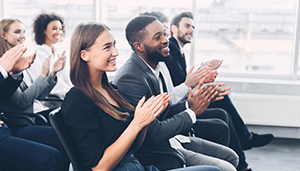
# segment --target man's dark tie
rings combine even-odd
[[[185,72],[185,76],[187,74],[186,71],[186,64],[185,55],[186,54],[182,53],[181,66],[184,72]]]
[[[163,92],[167,92],[167,90],[165,81],[161,72],[159,72],[159,77],[160,77],[163,89]]]

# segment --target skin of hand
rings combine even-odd
[[[3,123],[4,125],[4,122],[2,121],[0,121],[0,126],[1,128]]]
[[[30,55],[31,56],[21,57],[19,58],[12,70],[13,73],[18,73],[30,67],[31,65],[34,61],[36,56],[36,50],[35,52]]]
[[[61,71],[64,67],[66,62],[66,59],[65,52],[66,54],[65,50],[62,54],[54,64],[53,66],[53,70],[52,70],[51,74],[50,74],[53,79],[56,77],[57,72]]]
[[[91,168],[94,171],[111,170],[119,163],[126,153],[133,142],[136,138],[142,143],[144,139],[148,124],[152,122],[167,106],[170,99],[170,95],[162,94],[155,97],[154,96],[149,99],[145,103],[145,96],[140,100],[136,108],[134,118],[129,125],[115,142],[106,148],[102,157],[98,163],[95,167]],[[137,135],[142,133],[143,135]],[[137,136],[142,136],[138,138]]]
[[[51,56],[50,56],[46,58],[43,63],[42,68],[41,76],[44,78],[46,78],[48,76],[50,69],[50,60]]]
[[[201,79],[201,80],[197,86],[195,88],[193,92],[192,93],[191,87],[188,94],[187,102],[188,100],[189,108],[197,115],[199,115],[203,113],[209,105],[215,98],[218,94],[218,90],[219,86],[218,84],[210,84],[202,88],[201,88],[204,83],[204,80],[206,79]]]
[[[199,82],[199,80],[203,79],[201,78],[205,78],[210,71],[210,65],[206,66],[197,70],[198,71],[192,72],[194,68],[194,65],[187,74],[186,79],[184,83],[189,87],[194,88]]]
[[[211,65],[211,71],[218,69],[221,65],[223,61],[224,60],[212,59],[214,60],[210,60],[206,62],[201,64],[201,68],[206,66]]]
[[[27,48],[26,48],[21,45],[17,45],[9,50],[5,53],[3,55],[0,59],[0,64],[6,71],[8,73],[13,69],[15,65],[22,55],[26,52]]]
[[[209,83],[214,82],[214,81],[218,74],[217,70],[213,70],[215,71],[209,71],[209,72],[205,78],[205,83]]]
[[[215,101],[222,100],[226,94],[227,96],[228,94],[229,93],[225,91],[228,91],[232,88],[228,87],[224,87],[226,88],[220,88],[218,89],[218,93],[214,99],[212,100]],[[225,83],[219,83],[218,86],[221,87],[225,85]]]
[[[155,97],[153,96],[146,101],[148,102],[145,102],[145,97],[142,98],[138,103],[136,107],[136,108],[133,121],[131,121],[138,124],[141,129],[146,126],[148,125],[164,111],[167,106],[169,101],[171,97],[171,94],[168,94],[168,96],[166,93],[158,95]]]

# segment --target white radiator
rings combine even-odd
[[[281,126],[296,127],[300,127],[300,96],[283,96],[277,95],[255,94],[233,93],[232,92],[230,96],[233,103],[236,107],[239,113],[245,122],[247,124],[264,125]]]

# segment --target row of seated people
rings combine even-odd
[[[0,162],[2,169],[19,170],[68,170],[69,164],[69,159],[55,132],[51,126],[47,126],[29,125],[25,126],[17,125],[9,126],[4,123],[1,115],[0,120],[1,120],[0,137]],[[0,59],[0,96],[1,100],[9,99],[15,92],[21,83],[23,78],[22,71],[30,66],[34,59],[35,54],[25,57],[21,57],[27,49],[21,45],[16,45],[16,46],[7,51]]]
[[[63,19],[55,14],[46,14],[42,13],[35,18],[34,23],[35,42],[38,44],[37,50],[31,55],[27,57],[22,57],[26,50],[23,44],[25,41],[25,28],[21,21],[17,19],[2,19],[0,22],[0,29],[1,33],[0,40],[0,55],[2,60],[0,69],[1,73],[1,97],[0,102],[1,112],[10,113],[19,113],[28,112],[26,113],[41,112],[46,118],[51,110],[39,100],[44,98],[52,91],[55,85],[57,85],[57,77],[63,80],[64,73],[62,71],[65,65],[65,57],[64,53],[58,56],[58,51],[53,47],[53,43],[59,42],[64,33],[63,27]],[[70,161],[59,139],[51,126],[29,125],[25,124],[20,120],[16,120],[13,125],[10,121],[10,125],[2,124],[1,132],[0,151],[0,162],[2,169],[17,170],[68,170]]]
[[[72,36],[70,55],[70,79],[74,86],[67,94],[62,107],[62,113],[66,127],[73,139],[86,170],[130,170],[143,170],[143,167],[132,154],[139,148],[155,147],[174,148],[181,152],[186,160],[187,170],[249,170],[242,147],[241,140],[238,129],[242,129],[247,140],[243,142],[248,148],[265,145],[271,141],[273,135],[259,135],[250,133],[233,106],[226,92],[230,88],[221,88],[225,83],[202,85],[215,80],[217,67],[213,68],[215,61],[210,63],[194,72],[185,73],[183,83],[175,87],[174,78],[170,72],[173,66],[165,66],[174,63],[175,59],[169,56],[169,50],[172,55],[172,45],[166,37],[167,31],[163,26],[164,21],[158,21],[164,18],[164,14],[152,12],[144,14],[131,20],[126,28],[126,37],[133,51],[130,58],[122,68],[118,70],[112,84],[108,83],[106,72],[116,71],[116,58],[118,54],[115,46],[116,42],[109,28],[103,24],[95,23],[86,23],[78,25]],[[14,108],[13,105],[19,107],[17,101],[29,100],[26,109],[31,108],[31,113],[35,107],[34,101],[50,93],[56,82],[56,73],[62,70],[65,65],[65,58],[64,54],[51,65],[51,57],[45,57],[42,65],[41,74],[33,83],[32,74],[28,74],[31,84],[21,84],[12,94],[1,99],[1,106]],[[39,133],[43,134],[40,126],[21,126],[9,129],[17,129],[8,134],[9,137],[18,137],[46,145],[59,150],[60,156],[64,160],[56,163],[52,170],[67,170],[69,161],[56,135],[52,135],[56,138],[42,137],[28,138],[26,134],[18,130],[30,127],[39,129]],[[24,27],[19,20],[13,20],[5,29],[1,29],[1,36],[5,44],[6,50],[15,48],[23,49],[17,44],[22,44],[25,38],[24,33]],[[44,38],[42,42],[47,45],[58,42],[64,32],[62,20],[54,14],[41,14],[36,20],[40,17],[45,20],[45,16],[52,16],[42,31]],[[194,27],[191,23],[186,24],[186,19],[193,19],[181,14],[172,19],[179,22],[172,25],[178,29],[171,29],[173,34],[171,38],[177,40],[177,49],[189,41],[182,41],[185,35],[191,39],[193,33],[182,35],[184,32],[179,30],[181,25],[192,31]],[[17,79],[30,72],[20,70],[11,72],[7,69],[2,74],[6,83],[8,78]],[[1,166],[17,167],[2,160],[2,152],[0,159]],[[191,127],[197,137],[185,136],[190,133]],[[49,129],[49,132],[54,133],[50,125],[41,127]],[[148,166],[147,170],[157,170],[156,166]],[[13,157],[9,159],[11,164],[15,156],[8,152]],[[236,122],[241,122],[242,126],[236,127]],[[214,167],[199,167],[199,165],[209,165]],[[55,56],[54,50],[50,48],[51,54]],[[57,145],[46,142],[51,140]],[[183,38],[175,38],[181,34]],[[180,52],[181,60],[185,60]],[[224,109],[217,109],[211,107],[220,107]],[[41,58],[36,54],[36,60]],[[24,169],[24,163],[19,166]],[[156,15],[160,16],[152,17],[148,15]],[[26,154],[34,154],[29,147],[31,152]],[[31,168],[26,170],[39,170]],[[186,71],[186,66],[181,68]],[[26,157],[29,161],[33,158]],[[9,21],[8,18],[1,21]],[[35,41],[39,40],[35,35]],[[26,57],[17,57],[21,59]]]

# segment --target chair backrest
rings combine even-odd
[[[84,168],[82,163],[75,145],[70,134],[67,130],[65,126],[63,118],[61,113],[60,108],[58,108],[54,110],[49,114],[50,121],[61,142],[69,157],[71,161],[74,171],[80,171],[85,170],[82,168]]]

